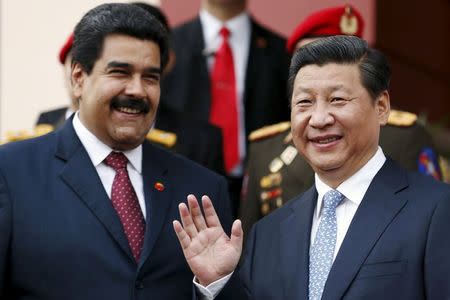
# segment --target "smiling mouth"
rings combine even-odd
[[[343,138],[341,137],[343,136],[330,136],[328,137],[321,137],[311,138],[310,141],[311,141],[318,144],[327,144],[335,142]]]
[[[142,113],[142,111],[141,110],[127,107],[120,107],[115,109],[117,110],[117,111],[128,114],[134,114],[134,115]]]

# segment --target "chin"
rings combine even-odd
[[[315,159],[311,161],[310,162],[311,165],[316,172],[319,170],[323,172],[330,172],[338,169],[343,165],[342,162],[334,160],[321,159],[319,158],[320,159]]]
[[[116,132],[116,133],[112,140],[113,140],[114,147],[113,148],[121,151],[130,150],[135,148],[141,144],[142,144],[145,139],[146,135],[144,134],[140,134],[125,132]]]

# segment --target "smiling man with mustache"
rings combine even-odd
[[[151,145],[146,139],[147,133],[154,123],[159,102],[161,73],[167,61],[167,34],[160,23],[143,9],[131,4],[103,4],[89,11],[75,27],[72,52],[71,81],[73,92],[79,103],[79,110],[59,129],[42,137],[5,145],[0,148],[0,299],[90,300],[107,299],[113,300],[136,299],[190,299],[192,292],[192,273],[185,261],[171,223],[178,213],[178,202],[190,195],[211,195],[224,225],[230,227],[230,212],[226,182],[222,177],[188,160]]]

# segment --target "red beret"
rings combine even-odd
[[[63,65],[65,64],[65,60],[69,51],[71,50],[73,42],[74,37],[73,32],[68,38],[63,46],[60,50],[59,55],[59,60]]]
[[[321,10],[314,13],[309,16],[302,22],[296,28],[287,41],[287,49],[292,54],[298,41],[303,38],[308,37],[326,36],[335,35],[354,35],[361,38],[362,36],[364,25],[364,21],[359,11],[358,11],[353,7],[349,5],[334,7]]]

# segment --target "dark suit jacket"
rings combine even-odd
[[[389,158],[371,183],[354,217],[332,267],[325,286],[323,296],[323,300],[340,299],[450,299],[450,239],[448,233],[450,226],[450,187],[429,177],[406,171]],[[240,284],[247,295],[235,295],[233,299],[308,299],[308,280],[309,254],[312,217],[317,199],[317,190],[313,187],[301,195],[256,223],[248,237],[246,253],[239,271],[235,273],[229,285]]]
[[[175,145],[168,149],[174,152],[182,155],[220,174],[224,174],[224,169],[222,136],[221,129],[204,121],[197,120],[189,117],[186,114],[177,112],[160,104],[156,119],[155,128],[162,130],[171,132],[177,134],[177,141]],[[57,128],[61,127],[65,121],[65,115],[67,107],[58,109],[47,111],[40,114],[36,125],[43,124],[49,124]]]
[[[271,32],[252,20],[250,48],[245,83],[244,99],[246,131],[248,135],[252,131],[263,126],[289,119],[290,115],[286,93],[286,86],[289,64],[289,58],[285,46],[285,40],[279,36]],[[171,35],[171,47],[175,50],[176,60],[174,68],[164,79],[162,83],[162,101],[167,105],[175,110],[188,113],[198,119],[209,121],[210,111],[210,81],[207,66],[207,58],[204,54],[204,42],[200,19],[196,18],[191,21],[174,29]]]
[[[192,295],[192,274],[186,262],[172,225],[173,219],[178,219],[178,203],[185,200],[189,192],[199,196],[209,193],[227,229],[231,226],[229,203],[225,180],[212,172],[183,158],[160,149],[146,142],[143,146],[142,172],[147,215],[145,239],[140,264],[135,263],[119,218],[85,149],[76,135],[71,122],[67,122],[60,130],[38,138],[0,146],[0,299],[90,300],[109,299],[190,299]],[[161,182],[166,188],[160,192],[154,187],[156,182]]]

